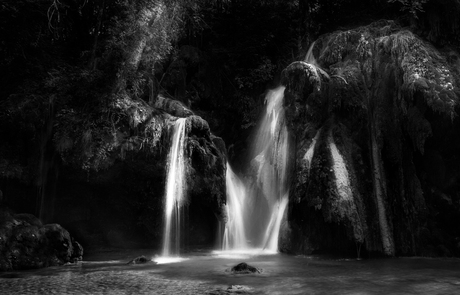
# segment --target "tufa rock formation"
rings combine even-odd
[[[391,256],[398,255],[459,256],[460,250],[456,242],[460,236],[460,198],[459,192],[460,139],[457,135],[460,129],[460,122],[457,116],[460,97],[460,61],[458,52],[452,49],[437,49],[408,30],[400,27],[393,22],[384,20],[362,27],[323,35],[314,44],[312,50],[314,58],[292,63],[282,73],[282,83],[285,87],[285,106],[290,132],[296,137],[294,175],[291,185],[288,221],[281,235],[280,248],[284,251],[298,253],[311,253],[315,251],[328,251],[352,253],[361,249]]]

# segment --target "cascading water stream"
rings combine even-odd
[[[165,205],[165,219],[163,248],[162,257],[178,256],[180,249],[180,237],[181,219],[183,219],[182,205],[184,198],[185,185],[184,178],[185,167],[184,162],[185,128],[186,118],[179,118],[175,123],[174,127],[172,145],[168,157],[167,185],[165,195],[166,204]]]
[[[227,202],[226,211],[228,218],[223,240],[223,249],[227,250],[230,249],[245,249],[248,247],[247,242],[245,225],[244,210],[245,208],[244,203],[247,196],[246,187],[245,185],[233,171],[229,164],[227,163],[226,177],[227,197]]]
[[[304,59],[304,62],[311,64],[315,66],[317,66],[317,63],[313,53],[313,49],[315,45],[316,41],[314,41],[310,46]]]
[[[262,189],[262,193],[268,202],[268,222],[264,234],[262,242],[262,248],[272,251],[278,251],[278,235],[282,217],[288,201],[287,171],[288,159],[288,134],[285,119],[283,104],[285,87],[282,86],[268,92],[266,97],[267,111],[263,119],[259,129],[255,144],[255,150],[256,158],[260,158],[257,176],[257,182]]]
[[[277,252],[279,232],[283,216],[288,203],[288,186],[287,181],[288,159],[288,133],[286,125],[283,104],[285,87],[282,86],[268,92],[266,99],[266,113],[259,127],[254,144],[251,164],[251,168],[254,175],[255,182],[243,181],[232,171],[231,167],[227,164],[227,211],[228,219],[224,235],[223,250],[249,250],[260,249],[270,252]]]
[[[310,64],[316,72],[318,71],[329,79],[329,74],[325,71],[319,66],[317,61],[314,55],[313,51],[316,41],[314,41],[310,46],[304,59],[304,62]]]

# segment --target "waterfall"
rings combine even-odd
[[[304,62],[317,66],[317,63],[313,53],[313,49],[315,45],[316,41],[314,41],[310,46],[304,59]]]
[[[288,161],[288,133],[286,125],[283,104],[285,87],[281,86],[268,92],[266,96],[266,112],[258,129],[254,143],[250,170],[253,174],[252,181],[242,181],[227,164],[227,213],[228,219],[224,235],[223,250],[239,250],[262,249],[277,253],[279,231],[284,213],[288,203],[288,185],[287,181]]]
[[[184,166],[185,125],[186,119],[184,118],[179,118],[175,123],[172,137],[173,137],[171,148],[168,157],[167,185],[165,195],[165,216],[163,250],[162,255],[167,257],[173,255],[179,255],[180,247],[180,237],[181,219],[183,219],[183,214],[182,205],[184,198],[185,185],[184,178]]]
[[[245,212],[242,210],[246,209],[244,203],[247,196],[245,185],[233,171],[228,163],[227,164],[226,176],[227,200],[226,211],[228,218],[223,240],[223,250],[236,249],[247,249],[248,247],[246,237],[245,220],[244,216]]]
[[[317,71],[319,70],[321,74],[322,74],[328,78],[329,79],[330,78],[328,73],[325,71],[319,66],[317,61],[313,53],[313,49],[315,45],[316,41],[314,41],[310,46],[304,59],[304,62],[310,64],[313,68],[316,73],[316,75],[318,75]]]

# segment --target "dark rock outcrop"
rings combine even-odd
[[[37,218],[30,214],[14,214],[10,211],[6,209],[0,209],[0,271],[38,268],[65,264],[82,260],[83,252],[82,246],[70,236],[69,232],[57,224],[51,224],[43,225]]]
[[[190,110],[180,102],[176,100],[164,97],[165,96],[159,95],[158,96],[153,105],[156,108],[163,110],[172,115],[178,117],[188,117],[194,114],[191,110]]]
[[[206,199],[202,199],[203,203],[213,204],[212,207],[217,208],[216,213],[220,215],[222,206],[225,202],[225,178],[226,158],[224,153],[225,145],[222,144],[222,140],[212,135],[207,122],[198,116],[192,116],[187,118],[186,126],[187,140],[187,156],[189,159],[189,173],[188,177],[189,191],[192,194]]]
[[[460,227],[453,221],[460,218],[459,195],[458,174],[455,167],[459,166],[460,139],[452,135],[459,131],[460,75],[457,58],[449,58],[460,54],[453,49],[437,49],[408,30],[390,21],[380,21],[363,27],[323,35],[314,44],[313,51],[316,60],[296,62],[287,67],[282,75],[282,83],[285,87],[285,107],[290,131],[296,138],[296,157],[289,204],[289,221],[281,236],[280,247],[286,252],[309,253],[316,251],[328,251],[352,253],[363,247],[367,252],[376,252],[388,255],[460,255],[454,240],[460,235]],[[450,181],[446,179],[446,171],[450,171]]]
[[[231,272],[237,274],[245,274],[256,273],[260,273],[261,271],[261,270],[248,264],[244,262],[243,262],[231,268]]]
[[[222,218],[225,201],[225,144],[219,137],[213,136],[206,120],[195,115],[178,101],[160,96],[152,106],[140,100],[131,99],[127,94],[114,96],[109,108],[112,115],[110,126],[105,126],[106,122],[88,131],[78,126],[67,126],[64,121],[56,130],[55,139],[56,148],[62,158],[66,172],[62,175],[74,177],[61,181],[62,187],[57,201],[63,213],[57,212],[57,220],[86,239],[85,243],[90,245],[107,244],[114,247],[131,248],[141,246],[154,246],[161,241],[166,176],[168,164],[167,160],[175,123],[181,117],[186,118],[185,143],[185,170],[187,182],[187,192],[184,204],[188,209],[186,214],[188,230],[184,228],[184,232],[191,232],[186,239],[193,244],[212,244],[215,239],[214,233],[218,220]],[[72,219],[64,212],[68,210],[73,210]],[[81,193],[72,193],[70,186]],[[110,202],[105,199],[110,191]],[[77,143],[85,141],[84,148]]]

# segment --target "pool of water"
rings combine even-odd
[[[211,252],[193,252],[175,263],[164,263],[160,264],[150,263],[133,265],[126,262],[142,254],[153,259],[155,254],[137,250],[101,253],[86,257],[84,262],[72,265],[28,271],[0,273],[0,294],[240,294],[244,292],[252,294],[460,294],[460,259],[401,258],[356,260],[352,259],[341,259],[316,256],[293,256],[282,254],[233,253]],[[245,262],[262,270],[260,274],[231,274],[230,268],[241,262]]]

